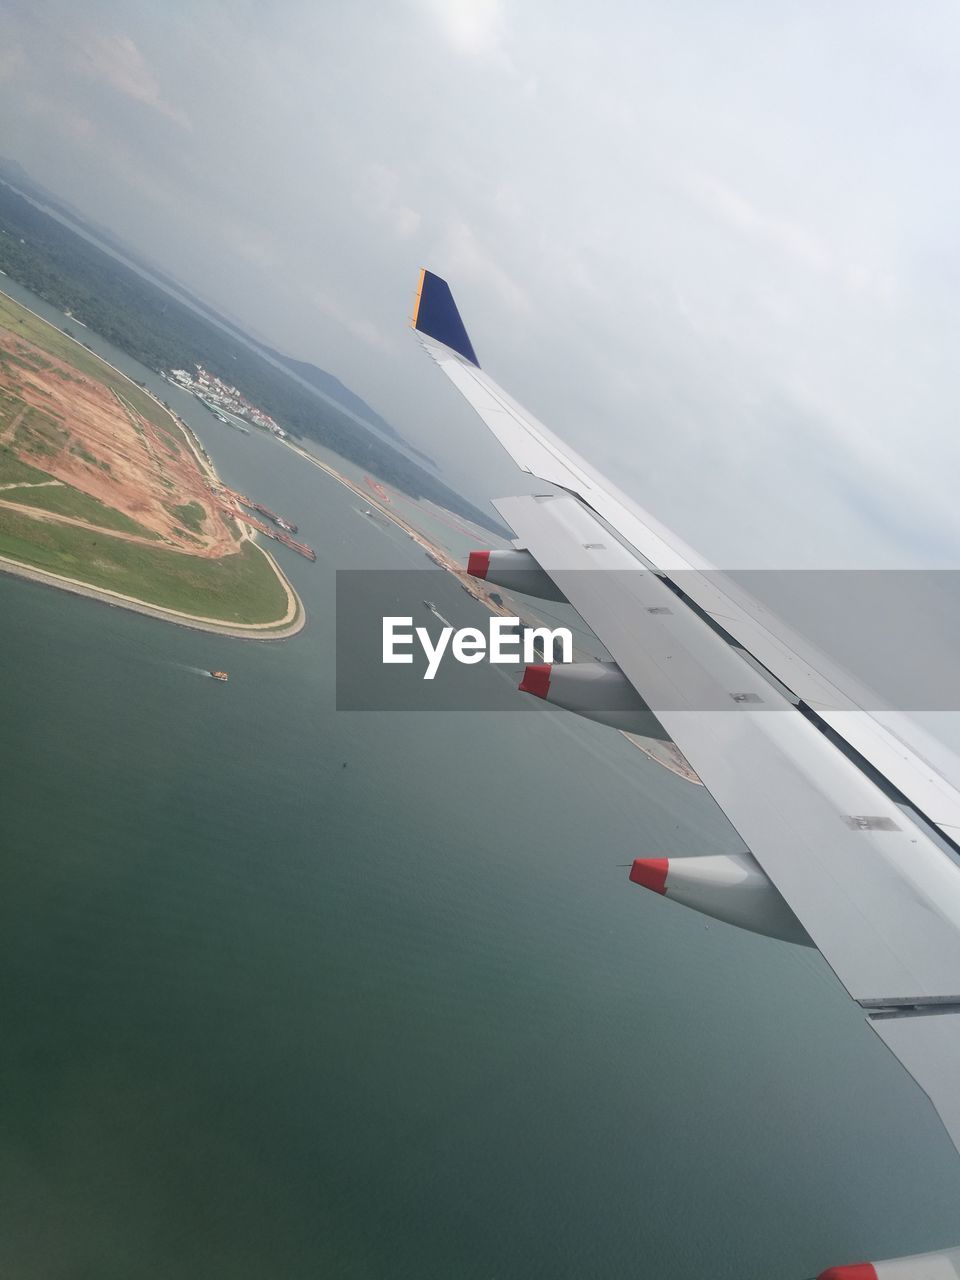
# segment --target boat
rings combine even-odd
[[[223,682],[227,682],[229,678],[227,671],[215,670],[210,670],[209,675],[216,680]]]

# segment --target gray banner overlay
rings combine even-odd
[[[831,681],[838,692],[833,709],[843,709],[848,698],[868,711],[960,711],[960,570],[739,571],[672,575],[677,612],[684,611],[683,597],[696,581],[701,596],[704,579]],[[491,610],[468,594],[455,576],[438,569],[418,570],[349,570],[337,572],[337,707],[341,710],[534,710],[540,700],[517,691],[525,663],[522,656],[507,665],[492,665],[487,654],[477,665],[461,665],[448,647],[432,680],[424,680],[429,660],[419,641],[398,650],[412,654],[411,665],[383,665],[383,618],[411,618],[399,631],[424,628],[435,646],[445,626],[490,632]],[[601,643],[569,605],[510,593],[489,582],[477,584],[477,591],[494,592],[504,608],[530,627],[569,628],[576,662],[610,659]],[[596,573],[613,593],[631,591],[632,573]],[[691,706],[679,697],[660,710]],[[670,613],[651,620],[670,630]],[[723,611],[718,607],[714,625],[723,628]],[[692,709],[718,709],[712,697],[708,706]]]

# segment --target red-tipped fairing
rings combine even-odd
[[[877,1280],[877,1271],[871,1263],[858,1263],[844,1266],[832,1267],[821,1273],[816,1280]]]
[[[659,894],[665,894],[669,860],[664,858],[645,858],[634,860],[629,877],[632,882]]]
[[[491,552],[487,550],[476,550],[469,553],[467,568],[467,572],[472,576],[486,580],[490,562]]]
[[[516,592],[543,599],[563,602],[566,598],[527,550],[476,550],[469,553],[467,568],[469,574],[510,591]]]
[[[528,666],[519,687],[521,691],[535,693],[552,704],[587,718],[623,731],[667,741],[667,736],[659,722],[617,665],[610,662],[572,662]],[[530,672],[542,672],[531,681]]]
[[[749,854],[677,858],[640,858],[633,862],[629,878],[633,882],[707,915],[753,932],[805,945],[812,945],[811,940],[773,884]]]
[[[551,679],[552,664],[528,664],[525,669],[523,679],[518,687],[520,691],[530,693],[542,699],[547,699],[549,695]]]
[[[869,1263],[857,1263],[831,1267],[821,1273],[817,1280],[960,1280],[960,1249],[950,1249]]]

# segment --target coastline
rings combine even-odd
[[[288,607],[283,617],[268,623],[235,623],[184,613],[48,571],[0,555],[0,571],[32,581],[193,629],[244,639],[272,640],[289,638],[302,630],[306,623],[305,609],[296,591],[274,558],[256,539],[255,534],[240,527],[243,538],[251,542],[266,559],[284,590]],[[221,482],[212,461],[188,424],[169,408],[148,388],[136,382],[123,371],[64,330],[58,329],[60,333],[155,403],[177,428],[199,469],[208,481]],[[49,327],[56,328],[40,314],[0,290],[12,302]],[[79,323],[73,316],[64,316],[68,321]]]
[[[270,563],[287,595],[288,607],[285,617],[272,624],[235,624],[183,613],[60,575],[44,571],[0,555],[0,572],[8,573],[180,625],[248,639],[282,639],[298,633],[306,623],[305,610],[297,593],[273,557],[257,540],[255,531],[242,529],[243,536],[251,541]],[[459,563],[448,552],[344,475],[290,439],[283,439],[278,442],[338,482],[404,532],[435,560],[438,566],[453,574],[473,597],[493,612],[504,612],[480,590]],[[149,398],[175,423],[202,473],[212,482],[221,483],[212,460],[191,427],[153,392],[61,327],[58,332]],[[13,303],[27,311],[43,324],[58,328],[27,305],[12,298]],[[63,313],[66,322],[81,323]]]
[[[479,602],[484,604],[493,612],[501,611],[497,605],[489,600],[463,566],[443,547],[433,542],[396,512],[391,510],[368,491],[363,489],[334,468],[289,439],[283,439],[279,443],[325,473],[348,489],[366,505],[376,509],[379,514],[404,532],[434,559],[435,563],[457,578],[469,593]]]
[[[0,572],[191,629],[238,639],[265,641],[287,639],[299,633],[306,626],[306,612],[298,594],[271,554],[257,540],[255,531],[240,526],[243,539],[248,540],[265,556],[285,592],[288,607],[283,618],[271,623],[239,624],[176,611],[15,561],[0,555]],[[509,609],[494,602],[449,552],[360,485],[289,438],[283,438],[278,442],[343,486],[418,544],[438,567],[453,575],[470,595],[492,613],[509,616]],[[212,483],[221,483],[210,455],[189,424],[147,387],[139,383],[97,353],[91,352],[101,363],[150,398],[174,422],[203,475]],[[623,737],[652,761],[692,784],[701,785],[698,777],[674,745],[623,733]],[[65,331],[64,335],[88,352],[92,350]],[[44,324],[51,324],[30,308],[18,303]]]

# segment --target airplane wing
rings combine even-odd
[[[752,856],[746,859],[637,859],[630,879],[725,920],[815,945],[883,1040],[927,1094],[959,1150],[960,1134],[960,790],[905,741],[869,714],[864,694],[759,605],[573,452],[511,398],[482,370],[448,287],[437,275],[423,271],[412,322],[425,348],[523,470],[557,487],[558,493],[500,499],[493,504],[517,536],[514,552],[474,553],[470,570],[509,586],[511,554],[567,599],[606,647],[616,665],[605,680],[651,711],[726,814]],[[521,687],[578,711],[611,724],[608,710],[595,715],[585,690],[598,684],[545,664],[528,669]],[[899,1262],[870,1264],[872,1276],[960,1276],[960,1255],[927,1255],[906,1271]],[[833,1280],[855,1272],[834,1268]]]

